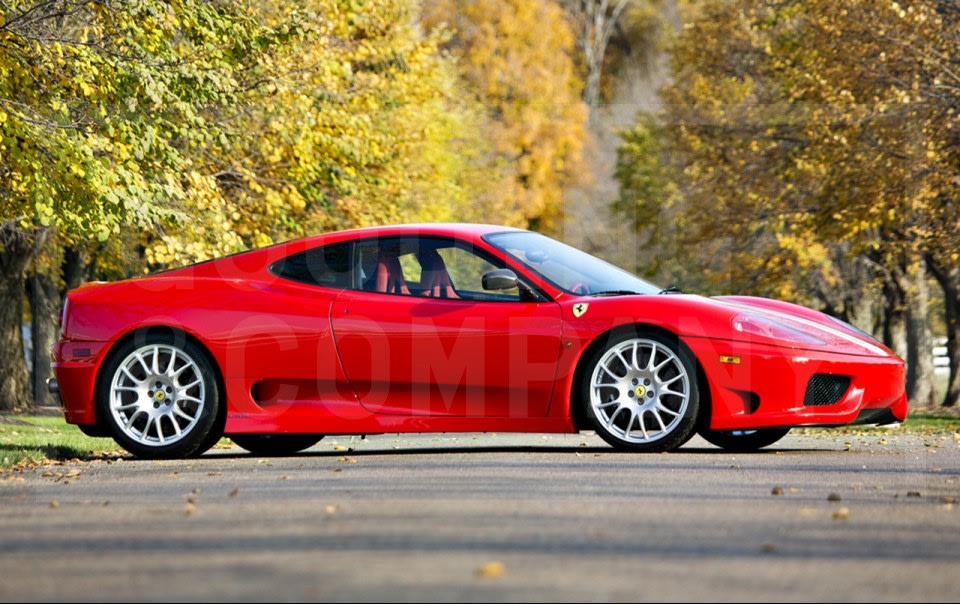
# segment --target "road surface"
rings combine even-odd
[[[593,435],[488,435],[383,435],[367,439],[329,438],[300,456],[268,459],[249,456],[236,449],[218,449],[197,460],[160,462],[123,460],[61,465],[28,471],[0,484],[0,600],[304,600],[498,601],[691,600],[770,601],[817,600],[884,601],[957,600],[960,596],[960,500],[960,447],[953,435],[788,436],[777,449],[759,454],[728,454],[697,439],[675,454],[616,454]]]

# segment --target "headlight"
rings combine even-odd
[[[750,313],[741,313],[733,318],[732,323],[735,330],[742,333],[756,335],[776,340],[809,345],[826,345],[825,341],[790,327],[782,323],[758,314]]]
[[[831,320],[841,326],[853,332],[870,341],[879,344],[883,344],[873,336],[851,324],[832,316],[828,315]]]

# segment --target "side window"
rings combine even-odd
[[[453,240],[430,237],[398,237],[358,242],[355,247],[357,274],[355,288],[367,291],[419,297],[481,301],[516,301],[521,298],[517,288],[500,291],[485,291],[482,286],[482,275],[488,271],[504,267],[501,263]]]
[[[519,300],[519,291],[515,288],[495,292],[484,290],[482,286],[482,277],[485,273],[503,267],[494,264],[489,260],[471,250],[452,246],[438,249],[437,253],[441,258],[451,281],[458,294],[463,298],[478,299]]]
[[[271,271],[279,276],[296,281],[321,286],[333,288],[351,288],[351,243],[344,243],[312,248],[287,257],[271,265]]]

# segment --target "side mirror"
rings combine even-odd
[[[484,290],[503,290],[518,287],[518,277],[511,269],[496,269],[488,272],[482,275],[482,286]]]

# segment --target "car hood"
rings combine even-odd
[[[584,317],[591,315],[597,320],[616,319],[655,324],[683,337],[698,337],[760,343],[789,349],[822,351],[865,356],[896,356],[886,346],[836,321],[824,313],[795,304],[763,298],[743,296],[730,296],[708,297],[685,294],[599,297],[585,297],[578,299],[589,304],[590,310]],[[755,334],[741,332],[734,328],[734,318],[744,313],[762,316],[820,340],[822,344],[792,342]]]

